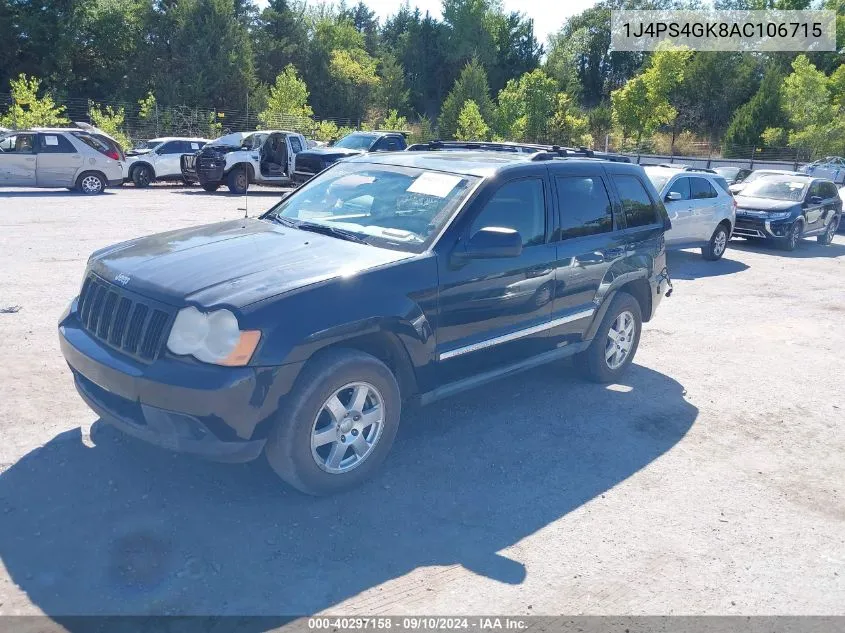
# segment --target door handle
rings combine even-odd
[[[605,257],[603,253],[599,252],[593,252],[576,256],[575,258],[576,262],[580,265],[586,265],[603,263],[605,261]]]
[[[604,254],[605,258],[610,259],[614,259],[620,257],[624,255],[626,251],[625,249],[620,247],[605,249]]]

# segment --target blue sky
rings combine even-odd
[[[596,0],[502,0],[506,11],[519,11],[534,19],[535,35],[541,43],[545,43],[548,36],[559,30],[566,18],[579,13],[594,4]],[[395,13],[402,2],[394,0],[363,0],[375,12],[382,22],[387,17]],[[441,0],[410,0],[409,5],[419,7],[422,12],[429,11],[433,16],[440,17]],[[337,4],[329,0],[309,0],[309,4]],[[358,0],[347,0],[348,5],[355,5]]]

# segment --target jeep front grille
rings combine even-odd
[[[151,362],[157,358],[164,348],[173,318],[174,312],[170,307],[134,294],[106,281],[94,274],[90,274],[85,280],[78,302],[78,311],[81,324],[88,333],[109,346],[137,359],[146,362]]]

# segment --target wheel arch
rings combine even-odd
[[[95,175],[101,178],[104,184],[103,189],[108,188],[108,179],[105,173],[97,169],[86,169],[79,172],[75,180],[75,187],[80,190],[81,186],[81,182],[84,177],[88,175]]]
[[[249,184],[255,184],[255,173],[253,165],[249,162],[241,161],[236,163],[229,169],[224,173],[224,176],[228,176],[229,174],[237,169],[245,169],[247,173],[248,179]]]
[[[132,179],[134,172],[140,167],[148,167],[152,171],[153,179],[157,178],[156,177],[156,172],[154,166],[150,163],[146,161],[138,161],[129,166],[128,177]]]
[[[631,295],[639,304],[643,322],[649,321],[652,314],[653,302],[651,286],[643,270],[642,274],[637,273],[620,276],[611,282],[601,295],[601,302],[593,317],[593,320],[584,337],[585,340],[591,340],[595,334],[615,296],[620,292],[625,292]]]

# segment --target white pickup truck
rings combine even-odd
[[[181,158],[181,169],[183,177],[189,181],[198,181],[205,190],[211,192],[226,184],[232,193],[245,193],[250,183],[286,186],[291,184],[295,155],[307,147],[305,138],[298,132],[274,130],[242,132],[225,135],[207,144],[199,152]]]

